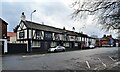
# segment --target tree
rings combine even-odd
[[[74,11],[72,15],[72,18],[79,19],[88,17],[86,16],[89,15],[93,15],[96,20],[97,18],[97,23],[102,25],[104,30],[105,28],[108,32],[109,30],[113,30],[117,29],[120,33],[120,0],[77,0],[73,3],[72,4],[72,8],[74,8]]]

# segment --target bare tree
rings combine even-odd
[[[97,18],[97,23],[102,25],[104,30],[105,28],[107,31],[111,30],[115,30],[115,29],[119,30],[120,33],[120,0],[77,0],[73,3],[72,4],[72,8],[74,8],[74,11],[72,15],[72,18],[79,19],[88,17],[86,16],[89,15],[93,15],[96,20]]]

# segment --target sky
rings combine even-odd
[[[59,28],[63,28],[64,26],[67,30],[71,30],[71,32],[73,27],[74,27],[76,32],[83,32],[85,34],[90,35],[88,36],[95,34],[93,35],[98,35],[98,37],[102,37],[105,34],[112,34],[115,39],[117,35],[115,32],[106,32],[102,30],[101,31],[101,26],[95,23],[95,21],[92,21],[93,17],[94,16],[89,16],[85,19],[84,20],[82,19],[78,21],[76,21],[73,19],[71,19],[71,15],[74,11],[72,7],[71,9],[71,4],[75,1],[73,0],[1,0],[0,5],[1,5],[0,8],[1,12],[0,10],[0,17],[8,23],[8,30],[6,31],[12,32],[15,27],[15,26],[19,24],[21,19],[20,17],[23,11],[25,13],[26,19],[26,20],[30,20],[30,16],[33,11],[35,10],[37,11],[32,14],[32,21],[37,23],[41,23],[44,22],[44,25],[47,25]]]

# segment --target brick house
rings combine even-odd
[[[7,47],[6,43],[7,45],[7,39],[6,41],[7,35],[7,27],[8,23],[4,21],[4,20],[0,18],[0,51],[3,51],[1,52],[0,53],[3,53],[4,52],[4,48],[8,48]]]
[[[8,43],[16,43],[16,33],[14,32],[7,32],[7,39]]]
[[[100,47],[102,46],[105,47],[103,46],[107,47],[106,46],[108,47],[116,45],[115,44],[115,39],[111,36],[113,35],[105,35],[101,38],[97,39],[96,43],[98,47],[99,45]]]
[[[0,39],[6,39],[7,37],[7,25],[9,24],[0,18],[0,33],[1,31],[0,35]]]

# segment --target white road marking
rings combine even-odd
[[[99,68],[94,68],[94,70],[97,70]]]
[[[86,63],[88,67],[89,69],[90,67],[90,65],[88,61],[86,61]]]
[[[31,55],[21,56],[24,57],[34,57],[41,56],[45,56],[45,54],[40,54],[42,55]]]
[[[113,61],[117,61],[115,60],[114,60],[110,55],[109,58]]]
[[[102,63],[105,68],[106,66],[106,64],[102,62],[100,58],[97,59]]]

